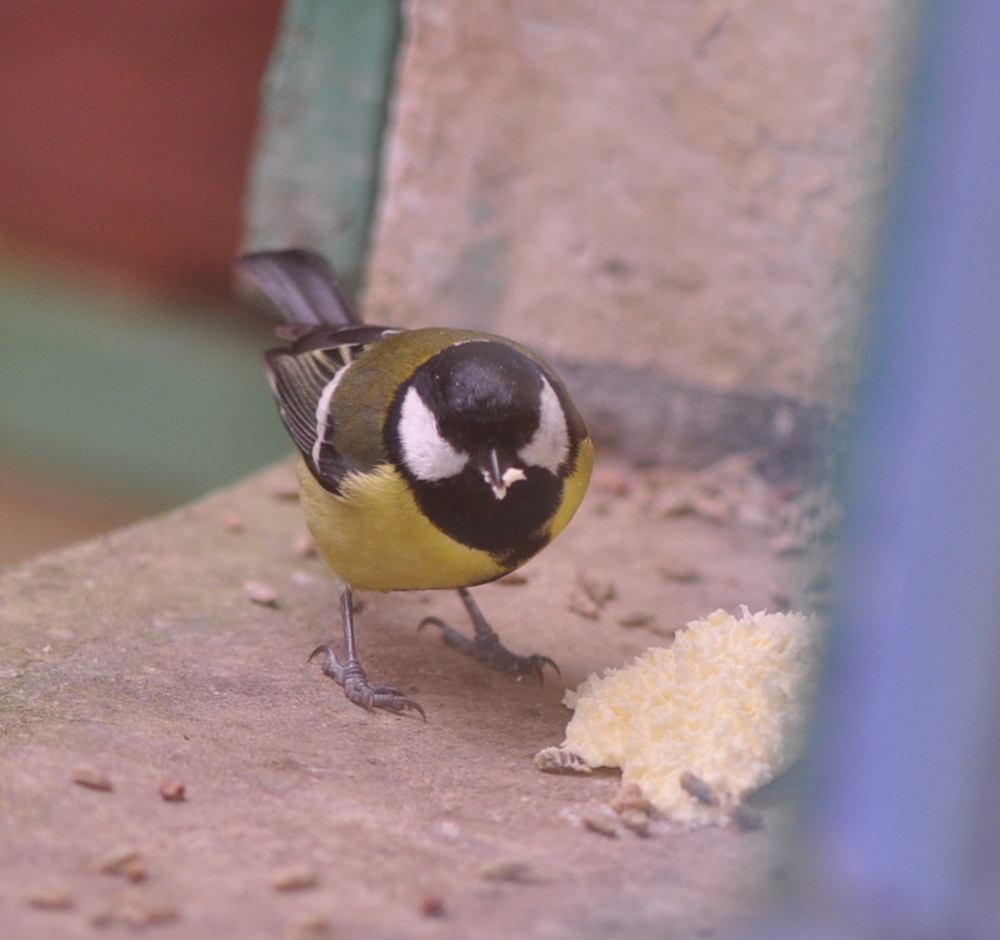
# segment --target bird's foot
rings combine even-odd
[[[487,625],[486,630],[478,623],[474,639],[468,638],[439,618],[428,615],[419,623],[418,630],[428,625],[434,626],[441,630],[442,637],[445,643],[498,671],[519,677],[527,675],[537,678],[541,685],[544,679],[543,670],[546,665],[551,666],[558,675],[560,671],[556,663],[548,657],[537,654],[525,656],[515,654],[503,646],[498,635]]]
[[[325,644],[315,649],[308,659],[311,660],[321,653],[325,656],[322,666],[323,672],[342,686],[347,699],[369,711],[380,708],[399,714],[409,709],[418,712],[426,722],[426,714],[420,704],[406,696],[399,690],[391,686],[371,683],[360,664],[356,659],[340,663],[332,646]]]

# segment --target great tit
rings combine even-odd
[[[345,656],[341,661],[329,643],[317,648],[310,658],[323,655],[323,672],[343,686],[347,699],[363,707],[424,713],[420,705],[393,687],[370,683],[358,660],[354,636],[352,591],[457,589],[472,621],[475,638],[469,639],[434,617],[423,620],[439,627],[449,644],[504,672],[541,677],[547,656],[517,656],[504,647],[466,588],[505,576],[539,552],[567,525],[584,496],[593,465],[593,447],[584,423],[555,372],[531,351],[509,340],[481,332],[446,328],[400,329],[363,324],[329,264],[316,253],[295,249],[249,253],[238,259],[238,265],[276,304],[287,321],[277,332],[292,345],[265,353],[268,376],[281,416],[299,451],[297,469],[305,518],[322,555],[340,581]]]

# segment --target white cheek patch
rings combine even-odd
[[[467,457],[453,448],[439,433],[435,417],[423,401],[415,388],[410,387],[404,398],[400,415],[399,432],[403,461],[416,478],[426,481],[435,481],[455,476],[463,470],[467,462]]]
[[[525,464],[544,468],[556,474],[568,457],[570,448],[567,422],[559,399],[549,382],[543,378],[540,399],[540,423],[531,441],[518,451],[518,455]]]

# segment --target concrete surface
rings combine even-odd
[[[367,318],[378,323],[463,325],[516,336],[547,355],[640,368],[655,367],[671,379],[715,388],[766,387],[815,401],[826,372],[850,361],[844,310],[856,307],[865,278],[874,212],[887,167],[883,147],[892,130],[884,104],[900,31],[895,0],[711,0],[558,3],[542,0],[487,4],[447,0],[411,0],[385,160],[384,179],[369,269]]]
[[[604,462],[577,520],[555,544],[525,569],[526,584],[485,586],[477,592],[484,610],[514,650],[552,655],[563,669],[541,687],[489,672],[414,627],[429,612],[461,622],[454,594],[367,596],[359,620],[360,653],[373,678],[398,684],[426,707],[429,721],[360,711],[306,657],[316,645],[338,634],[334,585],[318,559],[303,556],[296,542],[304,531],[297,503],[281,496],[286,466],[170,514],[0,572],[0,922],[5,939],[86,938],[140,930],[165,938],[531,937],[707,937],[752,911],[774,890],[777,842],[788,809],[780,799],[763,800],[764,828],[750,833],[714,827],[686,832],[659,821],[646,839],[618,825],[614,837],[589,830],[581,822],[588,811],[602,813],[619,787],[617,772],[555,777],[536,771],[531,758],[542,747],[560,742],[569,715],[560,696],[592,671],[621,663],[648,646],[667,643],[674,628],[717,607],[780,605],[790,546],[782,528],[790,504],[732,462],[696,478],[656,470],[642,474]],[[244,585],[260,581],[278,595],[274,607],[252,603]],[[595,580],[612,583],[615,596],[600,607],[586,597]],[[187,799],[170,803],[159,791],[183,784]]]

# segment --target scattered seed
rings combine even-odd
[[[654,634],[669,639],[673,639],[680,628],[677,626],[663,626],[659,625],[654,622],[647,626],[647,629]]]
[[[590,620],[598,620],[600,613],[600,608],[589,598],[577,591],[573,591],[570,596],[568,607],[570,611]]]
[[[518,572],[513,572],[495,582],[496,584],[504,586],[522,586],[528,583],[528,578],[525,574]]]
[[[296,922],[285,934],[283,940],[328,940],[333,934],[333,927],[329,920],[321,915],[313,915]]]
[[[137,928],[169,923],[178,920],[180,916],[179,909],[172,905],[149,900],[132,891],[123,896],[114,912],[115,919],[119,919],[128,925]]]
[[[532,869],[526,862],[515,859],[507,859],[485,864],[478,869],[478,876],[485,880],[492,881],[522,883],[531,883],[536,879]]]
[[[181,802],[186,800],[186,788],[184,784],[174,779],[167,779],[162,782],[160,788],[160,794],[163,800],[170,802]]]
[[[790,596],[787,590],[778,586],[773,586],[770,590],[771,599],[776,607],[780,610],[788,610],[790,603]]]
[[[290,501],[295,501],[299,499],[300,495],[300,491],[297,479],[291,474],[283,474],[275,474],[270,481],[270,495],[276,499]]]
[[[719,806],[718,796],[704,780],[689,770],[680,774],[679,783],[682,788],[697,801],[708,806]]]
[[[657,571],[664,580],[682,583],[692,583],[700,581],[703,578],[701,572],[693,566],[677,562],[670,562],[659,565]]]
[[[250,601],[259,605],[269,607],[277,607],[278,603],[278,593],[271,587],[258,581],[248,581],[244,583],[244,590]]]
[[[643,794],[639,786],[633,782],[629,782],[622,785],[617,793],[612,799],[609,804],[615,812],[621,814],[628,810],[638,810],[648,815],[652,815],[654,811],[652,804]]]
[[[115,915],[113,908],[102,906],[92,909],[87,915],[87,921],[91,926],[101,928],[110,926],[114,923]]]
[[[434,894],[427,894],[421,900],[419,908],[421,913],[425,916],[430,917],[444,917],[445,909],[444,899],[440,895]]]
[[[222,524],[228,531],[235,534],[245,531],[245,522],[242,516],[235,512],[225,512],[222,517]]]
[[[789,557],[804,554],[807,548],[807,544],[799,534],[795,533],[782,533],[771,540],[770,546],[773,553],[781,557]]]
[[[615,821],[606,813],[595,810],[585,810],[580,814],[580,818],[586,829],[607,837],[617,837],[618,833]]]
[[[706,521],[717,523],[727,523],[732,521],[735,515],[735,508],[732,502],[723,496],[716,496],[697,494],[690,501],[690,508],[694,515]]]
[[[101,771],[91,766],[81,766],[74,770],[72,776],[72,780],[79,785],[95,790],[109,792],[113,790],[113,785],[109,777]]]
[[[310,558],[318,556],[318,548],[312,536],[307,534],[300,534],[293,542],[292,548],[294,552],[298,557],[305,558]]]
[[[692,513],[692,499],[690,494],[681,488],[670,486],[661,489],[652,500],[649,506],[649,514],[653,517],[668,518],[686,515]]]
[[[122,873],[128,880],[136,883],[145,880],[148,874],[144,862],[141,858],[130,862],[124,866]]]
[[[636,611],[621,617],[617,618],[616,622],[621,626],[628,628],[636,628],[645,627],[652,623],[655,618],[650,614],[640,611]]]
[[[135,846],[126,844],[117,847],[94,859],[88,867],[90,871],[116,876],[122,876],[133,882],[143,881],[148,875],[140,851]]]
[[[26,896],[27,903],[33,907],[48,910],[67,910],[74,906],[74,896],[71,890],[65,886],[47,885],[30,889]]]
[[[644,811],[637,808],[626,808],[619,815],[622,822],[627,828],[641,836],[649,836],[650,816]]]
[[[739,502],[736,508],[736,518],[740,524],[761,532],[767,532],[774,524],[773,513],[768,512],[765,507],[747,502]]]
[[[628,477],[618,469],[612,468],[604,468],[595,473],[592,480],[592,485],[597,492],[602,492],[617,496],[627,496],[631,490],[631,483]]]
[[[611,581],[595,578],[579,571],[576,578],[577,583],[583,592],[598,609],[603,608],[608,602],[616,597],[616,590],[614,585]]]
[[[740,803],[733,807],[731,814],[731,819],[734,825],[741,831],[753,831],[761,829],[764,825],[763,814],[757,809],[744,803]]]
[[[314,888],[318,883],[318,875],[311,867],[299,865],[293,865],[275,871],[271,877],[271,886],[280,891],[293,891]]]

